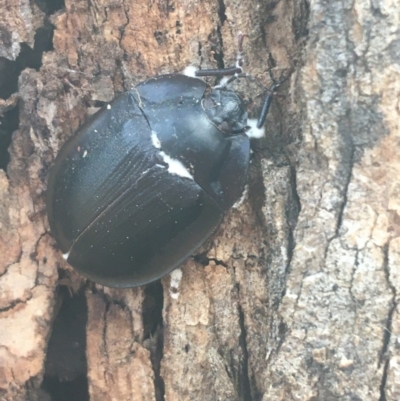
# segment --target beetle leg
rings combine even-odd
[[[226,76],[235,76],[239,74],[243,74],[243,41],[245,37],[248,37],[248,35],[241,32],[239,32],[238,37],[238,51],[236,61],[236,65],[233,67],[224,68],[220,69],[209,69],[199,70],[195,71],[195,76],[201,77],[210,76],[215,76],[219,77]]]
[[[234,66],[236,67],[232,67],[220,69],[210,69],[196,70],[195,72],[195,76],[199,77],[212,76],[222,77],[223,76],[228,76],[242,73],[242,68],[240,67]]]
[[[264,124],[269,111],[272,100],[272,99],[275,94],[276,89],[286,81],[290,76],[292,72],[292,70],[283,78],[276,82],[276,81],[267,89],[267,93],[265,97],[257,123],[257,128],[261,128]]]
[[[264,124],[269,111],[272,100],[274,93],[275,90],[279,87],[281,83],[274,83],[267,91],[267,93],[264,100],[261,110],[257,123],[257,128],[261,128]]]

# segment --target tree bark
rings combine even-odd
[[[374,400],[400,400],[400,324],[398,298],[400,283],[400,137],[399,6],[396,2],[282,1],[227,0],[181,1],[75,0],[56,1],[0,0],[0,92],[1,136],[13,130],[6,167],[0,174],[0,400],[124,400],[168,401]],[[182,266],[180,283],[168,276],[146,287],[120,290],[107,288],[88,282],[65,263],[51,235],[44,212],[47,172],[64,141],[99,107],[151,75],[182,71],[188,65],[207,68],[235,65],[239,31],[248,35],[244,43],[244,69],[266,86],[289,75],[276,96],[266,124],[266,137],[254,144],[248,194],[243,204],[227,213],[221,227],[193,258]],[[259,112],[262,90],[251,82],[239,82],[235,87],[243,96],[253,117]]]

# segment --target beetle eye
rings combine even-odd
[[[242,99],[233,91],[223,88],[217,88],[212,90],[211,94],[207,95],[207,93],[203,99],[202,106],[206,113],[209,120],[222,131],[225,135],[232,135],[244,132],[247,125],[247,114]]]

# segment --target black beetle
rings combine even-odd
[[[133,287],[149,283],[169,273],[194,253],[217,228],[224,214],[242,195],[246,183],[250,152],[249,128],[246,109],[240,96],[223,86],[212,88],[201,79],[177,74],[171,74],[151,78],[118,97],[90,118],[62,148],[50,173],[47,192],[47,212],[51,230],[68,263],[85,276],[98,283],[112,287]],[[263,108],[269,109],[271,96],[267,95]],[[238,67],[235,76],[245,76]],[[258,127],[264,123],[265,114],[258,122]],[[220,75],[220,70],[214,74],[208,70],[207,75]]]

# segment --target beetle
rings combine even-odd
[[[195,252],[216,230],[225,214],[242,196],[246,184],[250,155],[249,120],[244,101],[224,84],[213,88],[200,78],[177,74],[169,74],[154,77],[142,82],[133,89],[119,96],[85,122],[61,149],[49,174],[47,193],[47,213],[51,231],[67,262],[83,275],[100,284],[111,287],[135,287],[155,281],[175,269]],[[271,102],[271,93],[267,93],[257,128],[262,127]],[[197,75],[223,75],[227,70],[202,70]],[[245,75],[237,65],[234,79]]]

